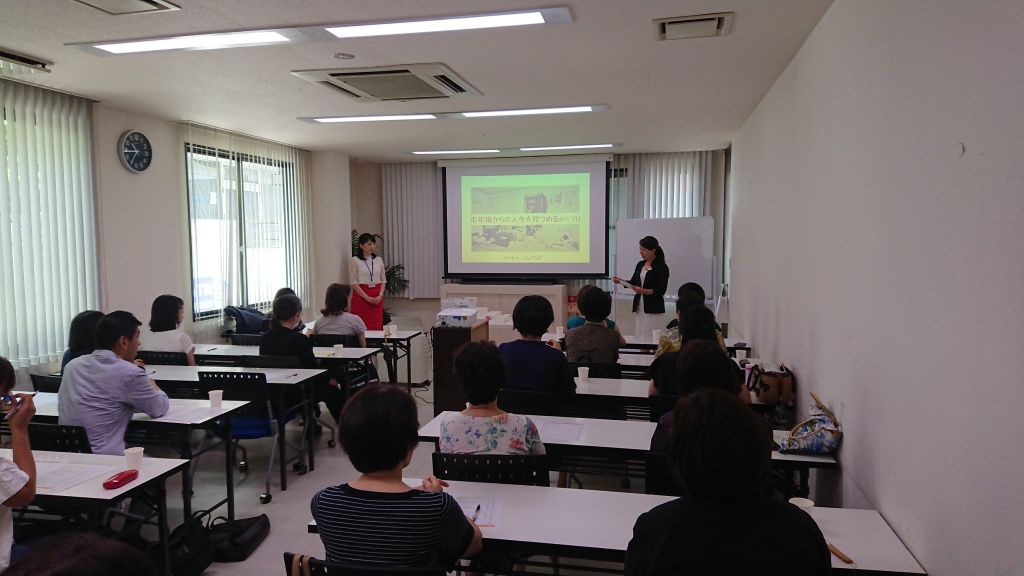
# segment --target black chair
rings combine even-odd
[[[347,347],[360,347],[359,337],[355,335],[325,334],[313,334],[309,337],[314,347],[332,347],[335,345],[341,344]]]
[[[497,399],[498,405],[503,411],[519,414],[545,416],[568,416],[565,405],[565,395],[553,393],[504,389],[500,391]]]
[[[57,425],[53,424],[30,423],[28,427],[29,441],[33,450],[74,453],[92,454],[91,448],[85,428],[80,426]]]
[[[262,338],[262,334],[232,334],[230,337],[230,342],[232,345],[247,346],[259,346]]]
[[[446,570],[438,567],[418,568],[399,568],[389,567],[348,565],[321,560],[306,556],[299,555],[303,569],[293,573],[293,568],[297,555],[290,552],[284,552],[284,559],[286,576],[292,576],[296,573],[314,576],[381,576],[388,575],[411,576],[446,576]]]
[[[665,414],[672,411],[680,398],[679,396],[657,395],[649,397],[650,422],[658,422],[661,417]]]
[[[56,376],[37,374],[30,374],[33,388],[36,392],[53,393],[58,393],[62,381],[62,377]]]
[[[577,369],[581,367],[585,367],[589,368],[589,378],[597,378],[622,379],[622,374],[621,367],[616,363],[571,362],[569,364],[574,375],[578,375]]]
[[[250,356],[241,356],[241,365],[254,368],[301,368],[300,359],[296,356],[281,356],[259,355],[254,355]]]
[[[433,452],[433,474],[439,478],[450,480],[519,485],[549,486],[549,467],[546,455],[469,454],[453,454]]]
[[[668,467],[668,460],[666,454],[654,452],[647,452],[645,456],[645,493],[669,496],[682,496],[682,490],[672,477]]]
[[[186,353],[180,352],[148,351],[139,350],[136,355],[136,358],[141,360],[148,365],[161,365],[188,366],[188,358]]]

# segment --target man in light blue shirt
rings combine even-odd
[[[95,340],[96,350],[91,354],[77,358],[66,365],[58,396],[59,424],[81,426],[85,428],[93,453],[99,454],[120,455],[124,453],[126,429],[135,412],[143,412],[154,418],[162,416],[168,411],[169,399],[147,375],[145,369],[133,363],[140,344],[140,323],[130,312],[116,311],[104,316],[96,325]]]

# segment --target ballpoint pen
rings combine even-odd
[[[472,517],[472,522],[476,522],[479,513],[482,506],[478,504]]]

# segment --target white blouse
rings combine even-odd
[[[378,257],[366,260],[353,256],[350,261],[349,268],[349,276],[351,284],[369,285],[380,284],[384,283],[385,273],[385,266],[382,258]]]

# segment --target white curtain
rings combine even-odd
[[[311,301],[312,291],[310,224],[309,152],[289,146],[195,124],[182,124],[181,135],[185,148],[189,201],[194,319],[219,318],[224,306],[241,305],[268,308],[277,289],[290,286],[303,301]]]
[[[66,346],[71,319],[81,311],[97,308],[99,300],[97,270],[95,208],[91,147],[92,127],[91,104],[88,100],[18,83],[0,80],[0,101],[4,120],[0,128],[0,291],[0,353],[18,367],[27,367],[59,360]]]
[[[404,265],[405,276],[409,281],[409,287],[403,296],[410,298],[439,298],[444,269],[443,220],[441,170],[433,163],[398,163],[382,165],[383,225],[383,258],[388,267],[398,264]]]

